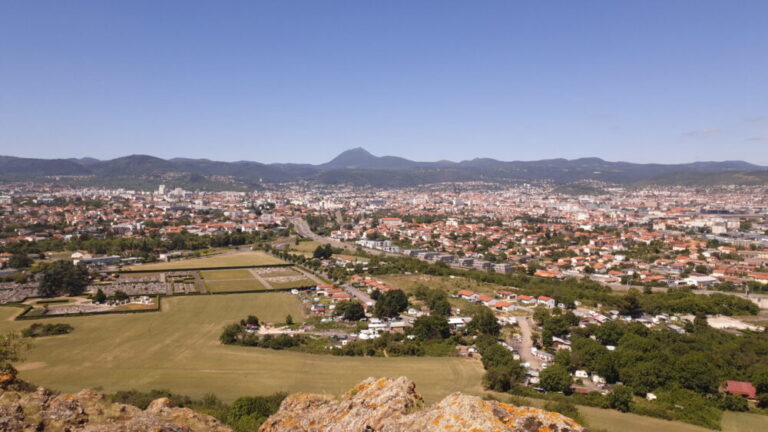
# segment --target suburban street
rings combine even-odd
[[[511,338],[507,342],[515,348],[520,355],[522,362],[526,362],[529,363],[531,368],[537,370],[541,370],[541,360],[533,355],[531,351],[532,345],[532,330],[533,324],[529,315],[524,317],[517,317],[517,321],[520,329],[522,339],[521,341],[517,341]]]

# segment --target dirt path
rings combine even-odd
[[[264,278],[258,273],[253,269],[249,269],[250,273],[263,285],[265,289],[270,290],[274,289],[270,282]]]
[[[200,272],[199,271],[195,271],[191,273],[193,273],[195,280],[195,282],[200,293],[203,294],[207,293],[204,282],[200,276]]]
[[[517,321],[519,325],[522,337],[522,339],[519,343],[511,341],[509,341],[513,346],[517,347],[521,358],[524,362],[528,362],[533,369],[540,370],[541,366],[541,361],[531,353],[532,343],[532,332],[531,328],[533,324],[530,317],[526,316],[527,317],[518,317]]]
[[[322,285],[326,283],[313,274],[302,269],[298,267],[294,267],[295,270],[301,273],[308,278],[314,281],[317,285]]]

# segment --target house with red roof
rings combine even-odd
[[[749,382],[745,382],[728,380],[724,387],[725,392],[730,394],[743,396],[749,399],[756,399],[756,389],[753,384]]]
[[[536,302],[540,305],[544,305],[546,308],[551,309],[555,307],[556,303],[554,299],[546,296],[539,296]]]

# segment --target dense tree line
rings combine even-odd
[[[689,326],[690,333],[682,334],[669,330],[651,330],[638,323],[628,324],[612,321],[600,326],[591,326],[575,331],[570,354],[558,354],[555,361],[571,370],[582,369],[600,374],[610,383],[621,381],[639,395],[667,388],[679,388],[702,394],[716,394],[720,385],[726,380],[740,380],[753,382],[760,393],[768,393],[768,333],[750,333],[735,337],[731,334],[707,327],[701,319]],[[609,351],[605,345],[612,345],[616,347],[614,351]]]
[[[97,237],[87,234],[76,235],[67,241],[60,239],[50,239],[33,242],[14,242],[0,247],[0,252],[9,252],[15,254],[39,254],[51,251],[66,251],[85,250],[92,254],[103,255],[137,256],[143,258],[149,258],[154,257],[159,253],[178,250],[199,250],[215,247],[239,246],[273,240],[277,235],[275,231],[239,232],[200,236],[184,231],[163,236],[156,232],[139,237],[119,237],[111,234],[104,237]]]

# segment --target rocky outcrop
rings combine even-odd
[[[367,379],[351,389],[339,399],[324,395],[296,394],[287,397],[282,403],[279,410],[264,423],[259,432],[421,432],[440,431],[463,432],[581,432],[586,430],[572,420],[559,414],[526,407],[520,407],[457,393],[450,395],[437,404],[426,408],[412,381],[402,377],[397,379]],[[76,394],[56,394],[41,388],[34,391],[23,390],[18,384],[0,386],[0,432],[35,431],[58,432],[233,432],[212,417],[198,413],[190,409],[173,407],[168,398],[154,400],[145,411],[130,405],[112,403],[103,396],[90,390],[84,390]]]
[[[65,432],[232,432],[229,428],[225,427],[212,417],[200,414],[187,408],[173,408],[167,398],[154,400],[145,411],[134,406],[112,403],[99,394],[89,390],[84,390],[76,394],[55,394],[42,388],[34,392],[10,390],[0,390],[0,431],[6,432],[29,431]]]
[[[559,414],[528,407],[519,407],[494,401],[485,401],[477,397],[457,393],[450,395],[432,407],[426,408],[420,395],[415,392],[415,384],[406,378],[402,377],[397,379],[367,379],[350,390],[340,399],[322,395],[296,394],[287,397],[281,405],[279,411],[265,422],[259,432],[397,432],[416,431],[420,432],[441,431],[500,432],[580,432],[586,430],[572,420]]]

